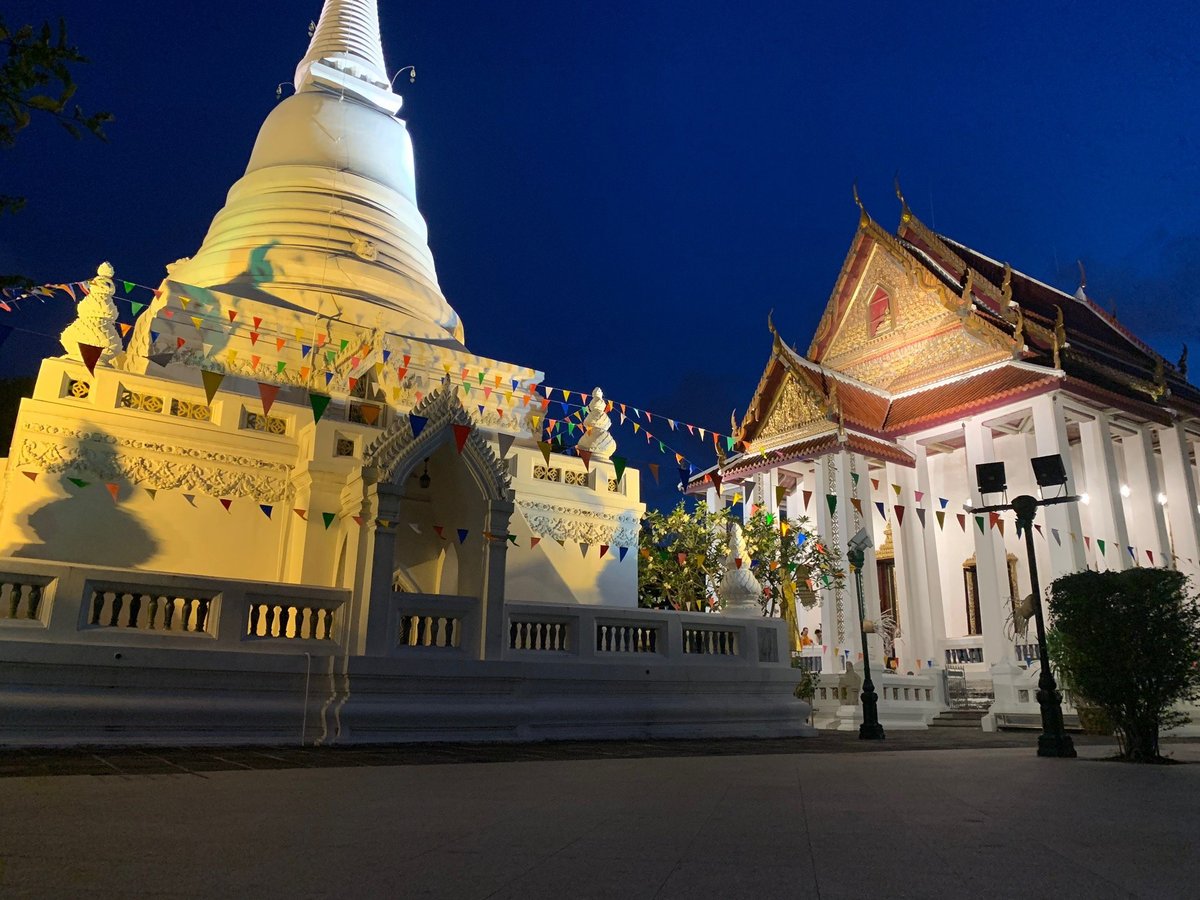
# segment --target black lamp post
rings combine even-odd
[[[1062,699],[1049,664],[1046,642],[1044,618],[1032,531],[1034,518],[1039,507],[1077,501],[1078,496],[1065,496],[1041,500],[1029,495],[1020,495],[1009,503],[984,506],[972,509],[972,513],[1012,510],[1016,515],[1018,533],[1024,532],[1027,553],[1034,615],[1039,652],[1040,668],[1036,697],[1040,707],[1043,731],[1038,740],[1038,756],[1072,758],[1077,756],[1071,737],[1065,732],[1061,703]],[[1031,461],[1037,483],[1041,488],[1057,486],[1065,488],[1067,479],[1061,456],[1055,455],[1035,458]],[[981,496],[992,493],[1005,493],[1007,488],[1003,462],[977,464],[977,480]]]
[[[885,740],[885,733],[878,717],[878,697],[872,681],[868,648],[865,627],[865,613],[862,580],[862,569],[866,547],[873,546],[870,537],[865,528],[861,530],[850,539],[847,552],[847,558],[854,572],[858,605],[860,632],[863,655],[863,679],[861,697],[863,709],[863,719],[859,731],[859,738],[863,740]]]

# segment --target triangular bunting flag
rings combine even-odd
[[[956,517],[961,529],[965,532],[965,514],[961,513],[957,513]]]
[[[1106,551],[1106,541],[1103,539],[1097,539],[1096,543],[1100,551],[1101,555],[1104,555]]]
[[[323,395],[314,393],[310,393],[309,397],[314,419],[314,423],[319,422],[331,401],[332,398],[328,395]]]
[[[976,524],[979,529],[981,534],[985,534],[986,530],[984,517],[981,515],[976,515],[975,520]]]
[[[813,492],[809,490],[803,490],[802,493],[804,508],[809,508],[813,494]]]
[[[307,521],[307,510],[295,508],[294,513],[298,515],[302,520]]]
[[[114,502],[118,502],[120,486],[116,483],[106,483],[106,488],[112,497]]]
[[[79,343],[78,345],[81,357],[89,372],[94,375],[95,367],[104,349],[94,345]]]
[[[997,512],[990,512],[988,515],[988,525],[989,529],[995,528],[1000,521],[1000,514]]]
[[[84,488],[89,486],[90,482],[84,480],[79,478],[73,477],[69,477],[67,480],[79,488]]]
[[[1059,530],[1056,528],[1051,528],[1052,535],[1057,545],[1061,545],[1061,539]]]
[[[500,452],[500,458],[504,459],[515,441],[515,435],[500,432],[497,436]]]
[[[32,481],[36,481],[39,474],[38,472],[32,472],[26,471],[21,473]]]
[[[599,558],[603,558],[607,553],[609,549],[609,545],[605,544],[601,544],[599,551]]]
[[[419,437],[428,422],[428,418],[414,414],[409,414],[409,422],[411,431],[413,438]]]
[[[457,534],[460,545],[464,543],[467,538],[469,533],[468,529],[461,529],[457,529]]]
[[[1041,525],[1035,523],[1033,527],[1044,540],[1044,534]]]
[[[336,513],[330,512],[321,513],[326,531],[331,525],[336,517]]]
[[[273,508],[272,505],[260,504],[260,509],[269,520],[272,516]]]
[[[649,463],[648,466],[654,479],[656,484],[660,483],[659,482],[659,463]]]
[[[590,471],[590,466],[591,452],[586,450],[579,450],[577,447],[576,452],[579,458],[583,460],[585,467],[585,471]]]
[[[850,502],[852,506],[860,517],[863,515],[862,503],[861,499],[857,498],[851,498]]]
[[[372,427],[378,419],[380,414],[380,407],[369,404],[364,404],[359,407],[359,413],[364,423]]]
[[[836,511],[838,502],[838,498],[836,494],[829,494],[826,498],[829,511],[831,516],[836,515]]]
[[[926,527],[926,509],[923,507],[916,507],[915,510],[922,528]]]
[[[530,541],[530,549],[535,548],[539,544],[541,540],[541,536],[531,536]]]
[[[893,509],[896,515],[897,523],[898,525],[902,526],[903,522],[903,517],[906,507],[899,505],[894,505]]]
[[[466,442],[471,432],[471,426],[466,424],[453,424],[452,428],[454,435],[457,452],[462,453]]]
[[[549,465],[550,461],[550,457],[552,450],[552,445],[546,441],[538,441],[537,445],[543,456],[546,464]]]
[[[627,553],[629,548],[621,545],[618,549],[618,557],[619,561],[623,561]]]
[[[626,459],[619,456],[614,456],[610,459],[614,467],[615,480],[619,485],[626,467]]]
[[[264,415],[269,415],[270,410],[280,390],[280,385],[262,383],[258,382],[258,387],[263,408]]]
[[[230,510],[232,502],[232,499],[226,498],[220,498],[219,501],[226,511]]]
[[[579,542],[582,557],[586,557],[590,546],[587,542]]]
[[[935,514],[938,524],[939,530],[944,529],[945,514],[945,510],[936,510]]]
[[[202,370],[201,375],[203,384],[207,399],[208,404],[211,404],[219,388],[225,377],[224,373],[208,370]]]

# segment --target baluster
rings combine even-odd
[[[8,603],[9,611],[8,618],[13,619],[17,618],[19,602],[21,598],[19,590],[14,589],[15,585],[6,582],[0,585],[0,605],[4,602]]]
[[[135,628],[139,627],[139,621],[141,614],[143,604],[144,594],[140,592],[129,592],[125,595],[130,599],[129,612],[128,627]]]
[[[215,598],[205,596],[198,599],[197,631],[207,632],[207,621],[212,609],[213,599]]]
[[[119,615],[124,603],[123,598],[119,593],[109,591],[105,593],[106,598],[112,596],[110,611],[111,611],[108,627],[117,627]]]
[[[423,619],[423,637],[420,644],[427,647],[432,645],[433,641],[433,629],[434,621],[432,616],[425,616]]]
[[[285,623],[281,629],[281,637],[294,638],[296,635],[296,606],[289,604],[283,608],[283,616]]]
[[[444,647],[448,646],[447,637],[447,630],[446,626],[447,620],[445,617],[438,617],[436,620],[434,646],[440,647]]]
[[[26,613],[26,617],[31,620],[37,618],[42,595],[42,585],[32,584],[25,586],[28,591],[26,598],[27,602]]]
[[[460,647],[460,634],[461,620],[457,618],[452,618],[448,620],[449,624],[449,628],[450,642],[448,646],[455,648]]]
[[[653,653],[657,653],[657,629],[650,629],[649,652]]]
[[[281,607],[277,604],[272,603],[268,605],[267,637],[276,637],[279,633]]]
[[[299,609],[298,637],[305,639],[310,639],[315,637],[316,633],[315,627],[317,615],[315,609],[307,606]]]

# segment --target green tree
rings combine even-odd
[[[0,15],[0,147],[11,147],[16,143],[17,135],[32,123],[36,113],[55,120],[77,140],[88,133],[105,140],[103,126],[114,118],[107,112],[86,114],[81,107],[72,103],[77,88],[71,73],[71,67],[88,61],[68,40],[65,23],[61,19],[56,30],[49,24],[10,27]],[[16,212],[25,205],[25,197],[0,194],[0,214]],[[28,281],[20,276],[0,275],[0,286],[27,285]]]
[[[774,615],[785,590],[796,589],[795,596],[805,607],[812,608],[818,601],[813,589],[843,583],[845,576],[840,557],[835,548],[830,548],[819,539],[806,516],[790,521],[783,514],[777,517],[760,508],[751,515],[744,527],[747,548],[754,563],[754,574],[764,590],[763,607],[765,615]]]
[[[1159,731],[1187,722],[1189,718],[1173,709],[1177,704],[1200,697],[1200,606],[1190,593],[1188,579],[1176,571],[1154,567],[1100,573],[1090,570],[1061,577],[1050,585],[1049,602],[1054,625],[1048,637],[1052,662],[1079,703],[1102,709],[1119,733],[1123,758],[1146,763],[1159,760]]]
[[[675,509],[666,514],[654,509],[643,518],[639,541],[639,605],[652,608],[698,609],[714,600],[720,585],[724,559],[728,552],[727,534],[729,518],[726,510],[711,514],[702,502],[690,511],[682,499]]]

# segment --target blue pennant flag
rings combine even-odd
[[[410,413],[409,420],[412,433],[414,438],[418,437],[428,422],[428,418]]]

